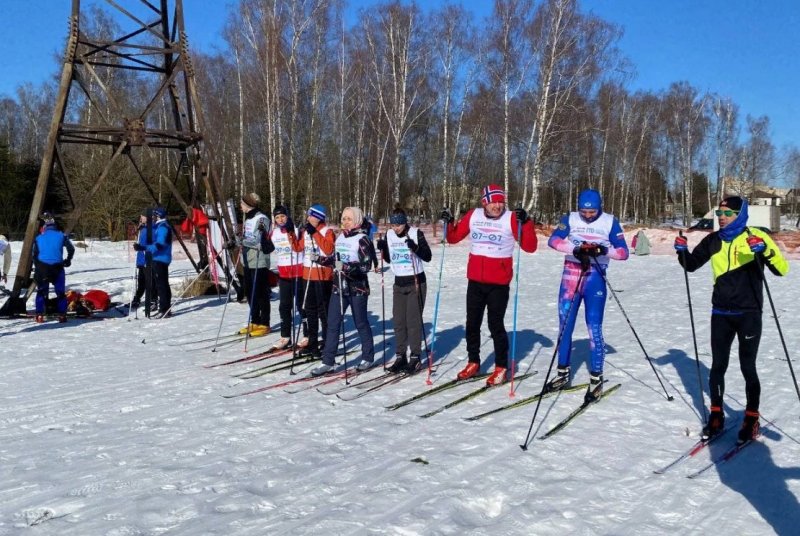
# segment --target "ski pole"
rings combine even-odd
[[[515,266],[515,290],[514,297],[512,337],[511,344],[511,354],[510,367],[511,379],[510,384],[509,397],[513,398],[515,396],[514,389],[514,383],[516,360],[517,323],[518,309],[519,283],[519,268],[521,256],[521,245],[520,245],[522,230],[522,225],[517,219],[517,252]]]
[[[800,400],[800,389],[788,351],[776,310],[768,283],[764,273],[763,275],[764,260],[761,255],[756,254],[755,257],[759,267],[759,273],[768,297],[773,316],[775,319],[776,325],[781,343],[786,357],[790,372],[799,400]],[[749,228],[747,228],[748,236],[753,236]]]
[[[260,246],[257,251],[256,260],[256,268],[253,269],[251,281],[252,286],[249,306],[247,326],[247,331],[245,335],[245,342],[243,352],[247,353],[247,348],[251,333],[251,324],[253,312],[253,308],[255,303],[255,294],[258,278],[258,265],[260,258]],[[243,245],[241,254],[246,255]],[[245,266],[246,271],[250,269]]]
[[[644,354],[646,359],[650,365],[663,390],[668,401],[673,401],[674,397],[668,393],[664,384],[644,346],[623,307],[616,293],[613,288],[609,283],[606,276],[602,270],[596,257],[592,257],[596,268],[604,282],[604,283],[611,293],[617,304],[622,314],[630,327],[633,334]]]
[[[381,253],[380,258],[381,284],[381,294],[382,316],[382,328],[383,350],[383,368],[385,372],[387,370],[386,363],[386,322],[385,299],[385,289],[384,266],[383,256]],[[380,241],[380,234],[378,238]]]
[[[178,302],[178,300],[181,300],[191,288],[193,284],[199,280],[209,267],[209,265],[205,265],[207,266],[201,270],[186,286],[182,292],[177,296],[171,305],[165,313],[158,321],[163,321],[172,310]]]
[[[131,296],[128,306],[128,311],[127,320],[130,321],[131,310],[133,301],[138,287],[138,267],[134,261],[133,282],[134,286],[134,290]]]
[[[437,291],[435,301],[434,312],[433,317],[432,336],[428,358],[428,375],[426,379],[426,385],[432,385],[432,367],[435,349],[436,335],[441,289],[443,268],[445,253],[448,222],[444,222],[444,228],[442,242],[442,249],[439,269]]]
[[[683,250],[681,254],[683,258],[683,269],[687,294],[690,319],[693,341],[694,350],[698,381],[700,394],[702,402],[703,422],[707,422],[707,416],[704,399],[704,394],[702,382],[698,348],[691,295],[688,275],[688,271],[686,267],[686,259],[687,251]],[[679,230],[679,236],[683,237],[683,231]]]
[[[419,283],[419,276],[417,272],[418,261],[416,261],[416,254],[412,254],[412,265],[414,268],[414,277],[415,289],[417,296],[421,328],[422,338],[425,348],[426,354],[430,354],[430,350],[428,346],[427,335],[425,331],[424,318],[423,320],[424,301],[421,290],[421,286]],[[420,272],[423,269],[419,268]]]
[[[222,327],[226,313],[228,304],[230,300],[230,292],[233,285],[233,277],[232,272],[230,269],[230,254],[229,253],[225,256],[226,270],[226,280],[227,286],[226,299],[220,319],[214,345],[212,349],[212,353],[216,352],[217,347]],[[236,267],[235,265],[233,271],[234,273],[241,258],[241,255],[237,257]]]
[[[321,268],[314,256],[319,256],[314,241],[313,236],[304,233],[304,260],[305,258],[305,240],[311,239],[311,254],[310,263],[314,265],[309,268],[309,278],[305,283],[302,311],[305,311],[309,291],[312,281],[311,274],[311,270],[316,270],[315,290],[315,305],[318,324],[320,321],[320,304],[323,292],[320,286],[322,282],[321,277]],[[297,347],[293,351],[292,362],[290,368],[290,376],[295,374],[293,368],[297,354]],[[319,325],[314,338],[318,340]]]
[[[533,428],[542,400],[546,391],[550,375],[558,353],[565,329],[569,321],[570,316],[581,296],[581,285],[587,269],[582,266],[582,268],[575,286],[574,294],[569,306],[566,310],[563,323],[560,326],[554,351],[544,381],[530,424],[524,443],[519,446],[523,451],[527,451]]]
[[[347,361],[345,350],[346,345],[344,323],[345,325],[344,316],[344,290],[342,284],[342,271],[343,267],[340,255],[337,251],[335,255],[337,272],[340,302],[340,323],[339,328],[342,347],[342,351],[344,355],[344,363],[345,367],[344,372],[345,384],[349,385],[349,379]],[[354,308],[354,304],[351,300],[351,307]],[[352,316],[355,320],[355,315]]]

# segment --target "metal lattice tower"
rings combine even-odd
[[[144,184],[154,201],[158,201],[152,182],[142,171],[141,161],[158,153],[170,153],[158,161],[170,167],[160,175],[170,193],[170,201],[176,203],[188,217],[198,203],[208,203],[212,206],[226,240],[233,236],[234,228],[227,210],[217,210],[222,206],[223,194],[219,176],[215,171],[213,151],[208,143],[184,27],[182,0],[105,0],[111,13],[124,24],[123,35],[102,38],[85,34],[81,28],[81,1],[73,0],[68,37],[57,95],[11,296],[0,312],[3,316],[24,312],[32,268],[32,249],[49,183],[55,175],[62,181],[72,205],[72,211],[64,214],[64,230],[68,233],[73,229],[96,193],[118,166],[127,164]],[[65,152],[73,144],[109,146],[102,170],[79,203],[75,204]],[[138,90],[148,94],[136,101],[145,104],[137,109],[129,102],[120,102],[99,72],[136,73],[134,79],[142,82]],[[181,239],[179,233],[174,233],[197,270],[198,265]],[[91,108],[92,114],[75,114],[74,110],[82,104]],[[198,247],[201,266],[208,262],[204,247]]]

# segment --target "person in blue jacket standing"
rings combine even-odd
[[[566,254],[559,293],[559,321],[561,332],[561,340],[558,350],[559,361],[557,375],[546,387],[549,392],[563,388],[570,381],[570,362],[572,346],[572,335],[581,301],[584,301],[585,319],[590,339],[590,384],[585,397],[586,402],[594,402],[602,396],[603,373],[605,350],[602,328],[607,293],[604,277],[610,260],[627,260],[629,252],[620,223],[613,215],[603,212],[600,193],[588,188],[579,194],[577,211],[564,216],[548,241],[549,247]]]
[[[37,285],[37,293],[35,301],[36,311],[36,323],[43,323],[50,283],[52,283],[57,297],[58,322],[66,322],[67,302],[65,290],[65,273],[64,268],[70,266],[75,250],[74,246],[66,235],[58,229],[54,217],[46,212],[41,216],[44,223],[41,234],[36,237],[33,246],[33,254],[35,269],[34,279]],[[67,259],[62,256],[65,248],[67,252]]]
[[[136,252],[137,281],[135,293],[131,303],[131,308],[138,308],[142,297],[145,294],[148,284],[150,288],[150,296],[153,301],[157,298],[152,274],[147,274],[145,249],[148,244],[147,237],[147,225],[148,221],[146,211],[140,217],[137,240],[134,244],[133,247]]]
[[[153,233],[153,243],[146,246],[146,250],[152,254],[152,268],[154,283],[158,297],[158,312],[155,318],[162,318],[170,316],[171,300],[171,289],[169,283],[169,268],[172,258],[172,230],[166,218],[166,210],[162,207],[156,207],[152,212],[154,220]]]

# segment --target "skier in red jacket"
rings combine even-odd
[[[477,375],[480,368],[480,330],[485,310],[488,311],[488,324],[494,344],[495,358],[495,369],[487,380],[487,385],[499,385],[506,380],[509,344],[504,324],[504,318],[509,298],[510,283],[513,275],[513,257],[516,240],[524,252],[533,253],[538,248],[534,225],[523,208],[517,208],[512,211],[506,210],[506,194],[499,185],[491,184],[483,189],[481,201],[482,207],[469,210],[457,224],[448,209],[442,212],[441,217],[447,223],[446,237],[449,244],[456,244],[469,235],[471,240],[471,248],[467,268],[467,303],[466,334],[468,363],[464,369],[458,373],[458,379],[464,380]]]

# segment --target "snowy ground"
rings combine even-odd
[[[221,347],[214,353],[191,341],[215,336],[224,306],[215,296],[178,302],[175,317],[164,321],[129,320],[112,311],[110,319],[38,324],[20,320],[0,320],[0,534],[62,535],[469,534],[796,534],[800,525],[800,407],[772,316],[766,313],[760,358],[763,416],[774,421],[762,438],[731,461],[693,481],[684,477],[730,446],[734,436],[724,438],[672,472],[659,476],[652,471],[674,459],[697,440],[702,412],[683,273],[668,248],[674,234],[659,230],[651,236],[656,254],[613,264],[608,278],[674,400],[669,403],[617,304],[609,297],[604,328],[608,350],[606,379],[623,387],[549,440],[532,440],[527,453],[520,450],[533,414],[533,404],[472,423],[461,419],[509,402],[508,387],[499,388],[427,420],[417,416],[461,396],[473,387],[463,386],[389,413],[384,407],[426,389],[422,375],[349,402],[311,390],[290,394],[280,389],[231,399],[221,397],[289,378],[283,372],[245,381],[231,376],[264,363],[208,369],[204,366],[242,356],[242,345]],[[521,257],[517,352],[522,370],[539,370],[538,375],[518,384],[517,399],[539,391],[552,356],[557,331],[556,298],[562,258],[542,245],[538,253]],[[435,383],[451,379],[463,364],[466,245],[447,247],[436,348],[443,362]],[[130,299],[132,269],[125,244],[96,242],[78,251],[68,274],[69,288],[105,288],[119,300]],[[800,331],[792,309],[800,300],[800,265],[795,259],[786,279],[768,278],[795,369]],[[704,385],[710,361],[708,340],[711,276],[709,267],[690,275]],[[533,433],[541,435],[579,404],[582,394],[564,394],[544,400]],[[734,358],[727,376],[726,413],[737,427],[743,412],[743,383]],[[370,308],[377,349],[382,349],[380,276],[373,274]],[[585,382],[588,341],[581,323],[575,334],[575,382]],[[431,327],[441,245],[427,268],[430,284],[425,319]],[[223,333],[230,333],[246,321],[247,307],[231,302],[223,319]],[[188,261],[172,264],[175,288],[189,271]],[[484,336],[484,369],[492,363],[491,341]],[[249,352],[263,348],[278,336],[250,341]],[[386,275],[386,311],[391,311],[391,275]],[[392,352],[391,318],[387,320],[387,347]],[[349,344],[358,345],[351,324],[347,324]],[[505,319],[510,333],[513,319],[513,301]],[[277,324],[277,302],[273,300],[273,327]]]

